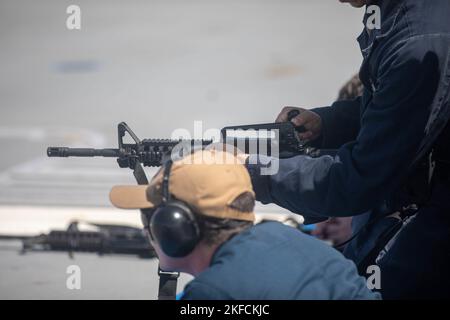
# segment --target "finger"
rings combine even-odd
[[[303,126],[308,122],[307,116],[306,118],[305,115],[301,114],[291,119],[291,121],[296,127]]]
[[[311,231],[311,235],[318,236],[321,234],[321,230],[319,230],[315,229]]]
[[[342,243],[346,239],[349,237],[341,231],[330,231],[328,234],[328,238],[334,242],[335,243]]]
[[[294,118],[300,114],[300,111],[297,109],[293,109],[289,111],[288,114],[288,121],[292,120]]]
[[[312,234],[319,234],[323,232],[323,231],[326,227],[327,226],[321,223],[318,223],[312,231]]]
[[[330,224],[331,225],[335,225],[340,223],[340,219],[335,217],[333,217],[329,220]]]
[[[296,108],[292,107],[284,107],[276,119],[275,122],[287,122],[288,120],[288,112]]]
[[[302,140],[307,140],[312,138],[313,136],[313,132],[311,131],[306,131],[308,132],[300,133],[299,134],[299,138]]]
[[[328,229],[329,233],[331,234],[335,234],[341,232],[343,229],[344,228],[340,225],[330,225]]]
[[[326,236],[326,231],[323,229],[319,230],[313,230],[311,234],[316,237],[320,239],[324,239]]]

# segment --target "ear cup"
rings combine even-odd
[[[165,254],[171,257],[178,258],[188,255],[195,247],[201,239],[200,230],[195,218],[189,207],[178,201],[169,201],[156,209],[151,218],[150,223],[150,230],[154,239],[155,239]]]

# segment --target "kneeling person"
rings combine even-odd
[[[364,278],[359,276],[353,264],[339,253],[320,241],[278,222],[269,222],[253,225],[255,197],[247,169],[241,164],[205,164],[202,160],[204,156],[224,156],[223,152],[213,151],[198,151],[183,160],[168,163],[155,175],[149,186],[118,186],[113,188],[110,195],[111,201],[116,207],[128,209],[144,209],[146,218],[144,222],[150,241],[158,256],[162,270],[185,272],[195,277],[185,288],[183,299],[240,299],[374,299],[380,296],[368,289]]]

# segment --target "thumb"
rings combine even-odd
[[[301,113],[301,114],[291,119],[291,122],[297,127],[302,126],[306,124],[308,120],[304,113]]]

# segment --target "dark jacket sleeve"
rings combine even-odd
[[[357,97],[356,99],[352,100],[337,101],[332,106],[312,109],[311,110],[318,114],[322,120],[322,132],[320,137],[312,143],[312,146],[325,149],[337,149],[347,142],[355,140],[360,128],[360,115],[361,97]]]
[[[315,159],[305,156],[298,156],[290,159],[272,160],[271,165],[278,166],[277,174],[263,176],[260,171],[263,166],[260,160],[267,161],[267,159],[253,155],[248,158],[248,168],[258,200],[264,203],[274,203],[307,217],[344,216],[356,215],[366,212],[388,196],[398,185],[415,153],[424,135],[424,130],[429,114],[429,108],[434,97],[439,80],[439,68],[438,55],[429,48],[440,49],[433,44],[432,37],[418,37],[409,40],[385,54],[383,59],[380,63],[377,76],[378,86],[361,117],[361,128],[356,140],[342,146],[335,157],[325,156]]]

